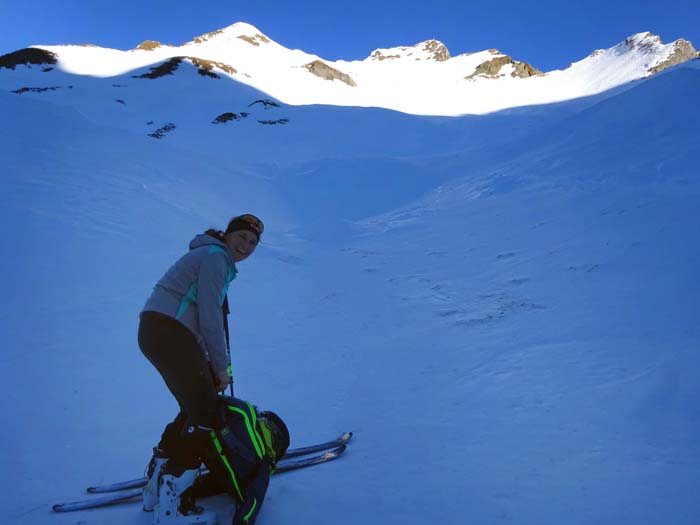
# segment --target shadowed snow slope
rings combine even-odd
[[[6,280],[0,318],[3,336],[0,409],[10,424],[0,438],[0,465],[4,472],[0,502],[5,524],[152,523],[152,517],[133,504],[69,515],[51,515],[50,503],[78,498],[87,484],[139,476],[162,427],[177,410],[159,377],[137,350],[137,314],[156,280],[198,231],[224,223],[233,212],[258,212],[267,224],[262,244],[231,286],[233,364],[238,395],[278,412],[288,421],[294,447],[354,429],[357,438],[339,462],[273,479],[258,523],[440,523],[697,524],[700,514],[696,491],[700,478],[699,340],[700,252],[696,239],[700,224],[697,127],[700,69],[691,63],[601,97],[478,117],[444,119],[412,117],[381,110],[317,107],[254,108],[304,125],[247,127],[254,139],[234,130],[228,144],[209,129],[197,143],[191,130],[172,140],[154,140],[122,123],[72,108],[89,106],[38,94],[27,96],[0,91],[0,112],[13,126],[1,126],[0,230],[6,246],[0,269]],[[221,496],[202,503],[230,522],[231,501]],[[248,103],[265,96],[242,86],[230,101]]]

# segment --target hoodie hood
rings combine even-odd
[[[190,250],[206,246],[214,245],[223,248],[228,255],[228,248],[226,244],[212,236],[207,234],[197,234],[192,240],[189,245]]]
[[[230,278],[228,282],[234,278],[237,273],[237,269],[228,247],[225,243],[206,233],[195,235],[189,245],[190,250],[198,249],[199,248],[209,246],[209,252],[220,251],[225,254],[229,268]]]

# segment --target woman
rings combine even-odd
[[[140,349],[162,376],[168,388],[179,404],[180,411],[175,420],[165,428],[148,470],[149,481],[144,490],[144,510],[154,510],[158,500],[158,477],[167,489],[181,494],[193,483],[207,446],[211,446],[210,430],[221,427],[217,392],[223,392],[230,384],[233,397],[232,378],[228,348],[228,332],[226,318],[228,312],[227,289],[237,273],[236,265],[254,253],[264,228],[262,221],[253,215],[245,214],[232,218],[225,231],[210,230],[195,237],[190,244],[190,251],[178,260],[156,284],[140,315],[138,339]],[[168,516],[168,521],[176,523],[175,516]],[[182,515],[187,514],[188,509],[182,509]]]

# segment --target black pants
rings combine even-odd
[[[182,470],[198,468],[207,449],[211,444],[211,438],[205,428],[215,429],[220,427],[219,405],[218,398],[209,364],[194,336],[186,327],[174,319],[155,312],[142,312],[139,326],[138,341],[140,349],[162,376],[168,388],[179,404],[180,411],[174,421],[167,425],[162,435],[159,446],[169,457],[168,472],[178,475]]]

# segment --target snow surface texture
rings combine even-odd
[[[176,404],[136,345],[137,314],[156,280],[183,251],[193,235],[240,212],[255,211],[267,222],[263,242],[230,289],[236,394],[283,415],[296,447],[353,430],[356,436],[344,458],[334,463],[273,479],[258,523],[411,524],[437,523],[522,524],[697,524],[700,519],[697,491],[700,481],[700,325],[698,141],[700,74],[697,61],[597,97],[482,116],[455,118],[416,117],[378,109],[252,105],[252,117],[221,125],[210,124],[223,105],[237,112],[267,95],[243,85],[201,77],[189,66],[172,77],[112,89],[113,79],[78,78],[65,72],[0,71],[1,231],[6,250],[0,268],[5,278],[0,323],[3,338],[0,408],[6,423],[0,442],[2,524],[150,524],[153,520],[136,503],[66,515],[52,514],[50,504],[79,498],[86,485],[139,476],[165,423],[175,414]],[[10,93],[32,77],[58,75],[75,88],[38,93]],[[233,506],[223,495],[203,502],[228,524]],[[160,141],[147,136],[145,130],[163,126],[173,118],[178,126]],[[126,91],[123,105],[106,98],[111,89]],[[264,119],[289,119],[288,125],[261,125]]]

